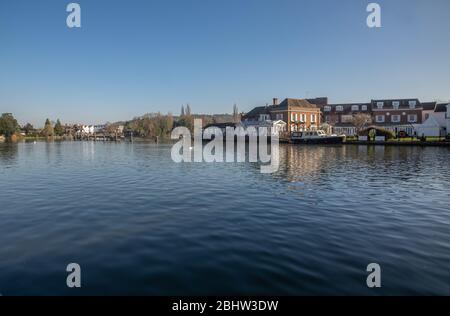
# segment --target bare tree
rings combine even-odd
[[[359,132],[372,122],[372,119],[370,115],[363,113],[359,113],[355,115],[354,116],[351,121],[352,125],[356,127],[357,132]]]
[[[237,105],[235,104],[234,103],[233,110],[233,119],[234,123],[238,123],[240,121],[240,117]]]

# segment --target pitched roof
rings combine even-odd
[[[445,116],[440,115],[435,113],[432,113],[429,117],[421,126],[422,127],[442,127],[446,126],[446,123]]]
[[[260,115],[261,114],[269,114],[271,106],[259,106],[261,107],[256,107],[254,108],[249,112],[244,115],[244,117],[256,117]]]
[[[281,102],[276,108],[278,110],[289,110],[301,108],[319,108],[316,105],[311,103],[304,99],[295,99],[287,98]]]
[[[310,99],[306,99],[308,102],[316,105],[323,106],[328,104],[328,97],[316,97],[318,98]]]

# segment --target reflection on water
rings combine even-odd
[[[6,168],[15,163],[15,161],[18,149],[18,145],[14,143],[0,143],[0,164],[2,167],[6,167]]]
[[[450,262],[450,190],[448,184],[450,177],[449,149],[445,148],[360,146],[280,146],[280,170],[273,174],[261,174],[258,163],[205,163],[175,164],[170,160],[170,145],[87,142],[0,144],[0,259],[0,291],[3,295],[26,294],[73,294],[65,285],[65,266],[72,261],[82,265],[84,283],[81,294],[170,294],[174,295],[245,294],[299,295],[304,294],[388,294],[450,294],[448,266]],[[377,261],[382,267],[382,288],[375,293],[365,287],[366,265]]]

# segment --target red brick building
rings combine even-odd
[[[321,109],[319,105],[312,103],[315,99],[296,99],[288,98],[279,103],[278,104],[278,99],[274,98],[272,105],[270,105],[255,108],[243,116],[242,121],[276,121],[280,120],[285,122],[287,125],[287,131],[289,132],[301,130],[306,130],[318,128],[321,124]]]

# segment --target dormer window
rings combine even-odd
[[[384,105],[384,102],[377,102],[377,108],[379,109],[383,109]]]
[[[266,121],[270,120],[270,115],[268,114],[260,114],[260,116],[259,120],[262,121]]]
[[[417,103],[416,101],[409,101],[409,106],[412,110],[413,109],[416,107]]]
[[[400,105],[400,102],[398,101],[393,101],[392,104],[394,109],[398,110]]]
[[[367,111],[367,105],[362,105],[361,108],[362,111]]]
[[[328,111],[327,112],[331,111],[331,106],[325,106],[324,109],[324,111]]]
[[[340,106],[336,106],[336,111],[341,112],[343,111],[343,106],[339,105]]]
[[[352,105],[352,109],[351,107],[352,111],[359,111],[359,105]]]

